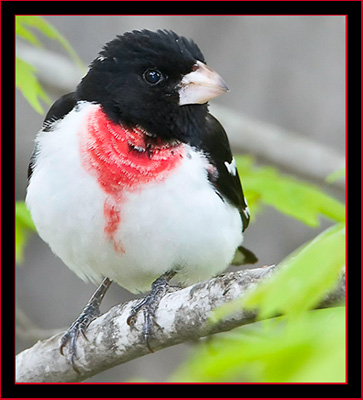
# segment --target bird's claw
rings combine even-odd
[[[135,306],[133,307],[129,316],[127,319],[127,324],[131,327],[133,327],[135,323],[136,317],[139,311],[143,311],[144,318],[143,333],[144,340],[146,345],[150,352],[154,352],[149,342],[149,338],[151,334],[151,326],[154,322],[154,318],[156,309],[161,299],[156,297],[154,293],[151,292]]]
[[[75,358],[77,357],[76,344],[77,339],[81,333],[84,338],[88,341],[88,339],[85,332],[90,323],[96,318],[100,315],[99,307],[98,304],[92,303],[90,302],[84,309],[80,316],[76,319],[70,327],[62,337],[60,341],[60,353],[65,356],[64,352],[64,348],[69,344],[68,349],[68,353],[67,358],[70,363],[75,371],[79,374],[79,371],[75,364]]]
[[[149,340],[152,333],[152,325],[158,325],[154,319],[156,311],[158,307],[161,300],[169,290],[169,281],[175,274],[175,272],[170,272],[163,275],[159,278],[153,282],[151,290],[139,303],[132,307],[131,312],[126,321],[129,326],[132,327],[134,326],[136,317],[139,311],[142,310],[144,317],[143,333],[144,341],[146,345],[150,352],[154,352],[150,344]]]

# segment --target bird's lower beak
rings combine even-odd
[[[223,79],[213,69],[198,60],[192,69],[194,70],[184,76],[179,85],[179,105],[194,104],[203,104],[212,99],[228,91],[229,90]]]

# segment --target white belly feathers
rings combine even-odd
[[[237,209],[219,197],[207,179],[208,159],[189,145],[182,144],[176,149],[167,149],[174,158],[176,150],[180,159],[169,168],[155,166],[155,171],[161,174],[162,179],[148,179],[131,186],[125,183],[131,172],[119,181],[120,189],[118,193],[105,189],[105,178],[99,172],[105,161],[106,148],[88,154],[88,161],[94,170],[85,167],[85,158],[82,149],[88,139],[87,147],[105,145],[99,131],[103,125],[98,127],[94,136],[87,138],[82,134],[80,113],[85,118],[99,110],[99,106],[88,103],[82,103],[54,126],[54,130],[50,132],[40,132],[37,138],[39,152],[29,186],[26,201],[40,235],[71,270],[83,279],[99,283],[105,275],[133,293],[149,290],[152,282],[167,270],[175,269],[179,271],[176,279],[187,284],[203,280],[223,271],[232,260],[236,247],[242,243],[242,223]],[[125,157],[116,141],[120,138],[118,132],[111,132],[110,141],[113,151]],[[118,168],[124,168],[116,162],[110,166],[115,176]],[[157,150],[162,163],[165,158],[163,149]],[[143,169],[147,168],[147,160],[139,158]],[[135,161],[129,162],[126,157],[127,168],[133,168]],[[136,149],[143,158],[142,150]],[[148,155],[153,161],[153,154]]]

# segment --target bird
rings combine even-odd
[[[229,90],[221,76],[209,66],[196,43],[170,30],[160,29],[156,31],[142,29],[123,33],[105,44],[74,91],[62,96],[51,106],[37,135],[29,166],[26,202],[39,235],[68,267],[83,280],[99,285],[84,310],[65,333],[60,342],[61,354],[67,348],[68,360],[76,371],[76,343],[80,333],[86,336],[86,330],[91,321],[100,315],[100,304],[111,283],[115,282],[132,293],[146,293],[145,297],[133,308],[127,322],[131,329],[140,310],[144,313],[143,337],[148,348],[153,351],[150,344],[154,314],[161,299],[169,289],[169,282],[173,277],[182,287],[208,279],[223,272],[238,252],[249,264],[257,261],[256,256],[242,245],[244,232],[250,222],[250,213],[226,132],[216,118],[209,113],[208,102]]]

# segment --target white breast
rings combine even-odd
[[[99,282],[105,275],[132,292],[149,290],[152,281],[168,270],[176,267],[179,271],[177,278],[180,282],[190,283],[206,279],[224,270],[232,259],[236,248],[242,241],[242,225],[238,210],[216,194],[207,178],[208,159],[190,146],[185,145],[185,156],[182,161],[162,182],[151,182],[131,191],[124,191],[122,201],[119,205],[119,223],[111,241],[105,233],[105,223],[104,208],[107,203],[107,195],[100,187],[96,179],[82,165],[79,149],[80,116],[87,113],[93,105],[85,102],[77,111],[73,111],[57,124],[53,132],[41,132],[37,137],[39,152],[34,170],[28,189],[26,201],[40,235],[71,270],[83,279]]]

